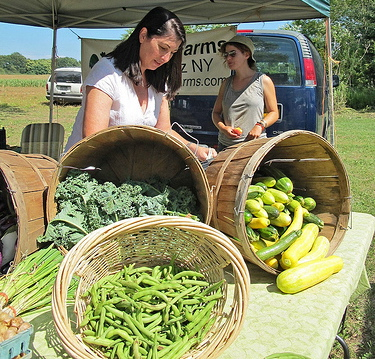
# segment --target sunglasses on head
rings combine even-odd
[[[234,58],[236,55],[236,50],[232,50],[228,52],[224,52],[223,55],[224,58],[227,58],[228,56]]]

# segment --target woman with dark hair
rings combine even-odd
[[[169,107],[169,100],[173,99],[182,83],[182,53],[186,40],[185,31],[182,23],[175,14],[161,7],[155,7],[138,24],[128,39],[119,44],[113,51],[96,63],[85,80],[82,89],[83,93],[82,106],[77,115],[73,130],[68,140],[65,151],[83,138],[111,126],[128,125],[146,125],[170,132],[193,150],[201,161],[206,160],[210,149],[193,144],[171,129]]]
[[[258,138],[266,137],[266,133],[265,129],[277,121],[278,117],[278,112],[275,87],[272,81],[268,76],[257,71],[256,63],[254,57],[254,45],[249,37],[237,35],[222,45],[220,51],[225,60],[226,64],[233,73],[222,84],[212,112],[212,118],[213,122],[219,131],[218,140],[218,147],[219,151],[234,144]]]

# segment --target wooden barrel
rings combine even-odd
[[[245,202],[247,198],[247,192],[255,173],[260,166],[272,162],[294,182],[294,194],[316,199],[317,205],[313,212],[326,222],[320,233],[330,239],[330,250],[329,255],[333,253],[340,243],[347,229],[350,213],[350,190],[348,177],[344,166],[338,154],[331,144],[322,137],[312,132],[300,130],[292,130],[271,138],[259,139],[232,146],[219,153],[206,170],[209,185],[213,188],[213,209],[211,225],[217,229],[238,240],[233,240],[245,258],[271,273],[278,274],[278,270],[271,268],[258,258],[249,244],[244,219]]]
[[[36,238],[44,233],[46,224],[46,192],[53,173],[57,166],[57,162],[52,158],[45,155],[33,154],[22,154],[9,150],[0,150],[0,174],[1,188],[6,188],[10,201],[8,205],[17,218],[17,226],[18,236],[14,261],[16,265],[19,262],[23,255],[32,253],[39,248]]]
[[[195,194],[199,203],[199,211],[206,225],[211,221],[212,199],[204,169],[195,155],[179,140],[166,132],[147,126],[114,126],[83,139],[72,147],[68,152],[63,155],[53,176],[47,195],[47,217],[49,222],[56,215],[57,211],[54,197],[57,185],[64,180],[70,168],[85,168],[90,166],[98,169],[90,172],[94,178],[100,181],[109,181],[118,185],[128,179],[142,181],[156,176],[167,181],[171,187],[176,188],[186,185]]]

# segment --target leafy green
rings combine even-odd
[[[53,242],[57,245],[69,249],[87,234],[94,230],[123,219],[152,215],[179,215],[188,216],[196,220],[200,220],[197,200],[193,192],[186,186],[172,188],[167,181],[155,177],[145,181],[127,180],[119,185],[107,181],[101,183],[87,172],[73,169],[68,172],[64,181],[60,182],[56,189],[55,196],[55,201],[57,205],[57,215],[48,224],[45,234],[38,238],[38,242]]]

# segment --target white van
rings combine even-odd
[[[81,103],[82,99],[82,81],[81,68],[77,67],[73,67],[69,68],[59,68],[55,69],[55,75],[54,92],[53,99],[55,103]],[[50,98],[51,80],[51,75],[46,84],[46,97],[49,101]]]

